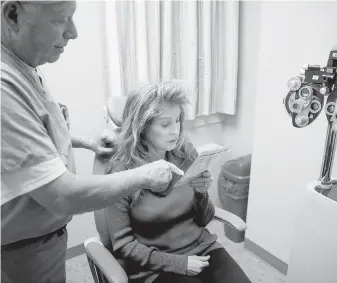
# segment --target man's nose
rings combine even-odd
[[[69,23],[68,27],[64,34],[64,36],[67,40],[72,39],[76,39],[78,36],[78,34],[76,26],[73,20],[72,19]]]

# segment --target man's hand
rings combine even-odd
[[[98,155],[102,157],[109,157],[111,156],[113,152],[114,144],[116,138],[116,134],[113,132],[108,130],[104,130],[103,134],[95,138],[91,149]]]
[[[90,150],[94,152],[101,157],[106,158],[111,157],[114,151],[114,147],[116,140],[117,137],[120,131],[120,128],[118,128],[113,130],[109,130],[105,129],[103,133],[97,137],[93,138],[88,138],[84,137],[74,136],[71,137],[72,143],[73,148],[84,148]]]
[[[184,175],[184,172],[177,167],[175,165],[164,160],[159,160],[154,162],[144,165],[135,169],[139,177],[139,189],[148,189],[155,192],[162,192],[166,190],[168,184],[172,178],[172,172],[173,172],[179,175]]]
[[[101,157],[106,157],[106,158],[110,157],[113,153],[114,149],[114,145],[116,141],[117,136],[120,131],[120,129],[118,128],[113,130],[109,130],[105,129],[102,135],[99,136],[95,139],[91,148],[95,153]]]
[[[207,256],[188,256],[188,262],[187,271],[187,275],[191,276],[195,276],[199,274],[205,267],[209,266],[209,262],[208,261],[210,257],[209,255]]]

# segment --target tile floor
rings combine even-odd
[[[245,249],[244,248],[243,243],[234,243],[224,236],[223,225],[224,224],[214,221],[208,226],[213,233],[217,233],[219,240],[231,255],[239,264],[253,283],[286,283],[285,276],[281,273],[252,254]],[[67,261],[67,283],[94,283],[85,255],[81,255]]]

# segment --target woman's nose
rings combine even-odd
[[[179,135],[180,129],[180,123],[176,123],[176,124],[174,123],[171,129],[171,134],[174,135]]]

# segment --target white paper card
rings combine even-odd
[[[225,148],[219,145],[215,144],[208,144],[204,146],[197,149],[199,155],[193,163],[181,178],[174,186],[175,187],[180,186],[187,183],[201,173],[207,170],[216,160],[222,156],[227,152],[230,151],[231,147]]]

